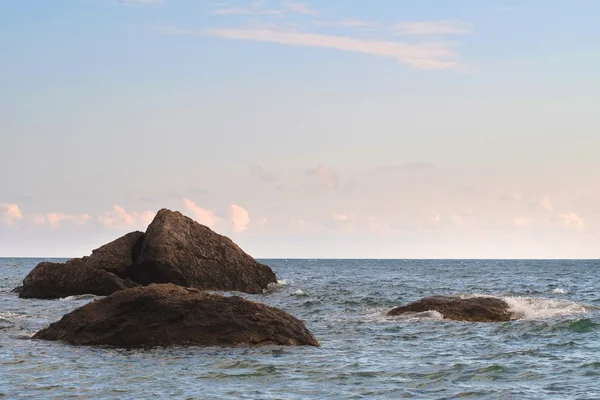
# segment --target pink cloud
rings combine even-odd
[[[568,212],[559,214],[560,219],[561,218],[563,225],[569,228],[578,231],[582,231],[585,227],[585,220],[575,212]]]
[[[205,209],[197,205],[192,201],[188,199],[183,199],[184,204],[187,209],[192,212],[195,218],[198,222],[211,228],[215,226],[219,222],[221,221],[221,218],[217,217],[212,211]]]
[[[246,209],[242,207],[235,204],[230,204],[230,213],[231,221],[234,227],[234,232],[240,233],[246,231],[250,222],[249,214]]]
[[[99,222],[106,227],[115,228],[123,228],[135,226],[141,228],[149,224],[152,220],[155,213],[149,210],[140,212],[127,212],[123,207],[116,205],[113,206],[113,211],[107,212],[105,214],[98,217],[98,222]]]
[[[13,224],[17,220],[22,219],[23,216],[17,203],[2,203],[0,206],[0,223],[5,224],[3,225],[9,226]]]
[[[79,226],[84,225],[93,219],[88,213],[78,215],[76,214],[68,214],[53,212],[45,214],[39,215],[33,215],[33,222],[38,225],[48,225],[52,227],[57,227],[65,222],[74,224]]]
[[[344,51],[355,52],[395,59],[401,63],[420,69],[431,70],[458,70],[460,66],[454,59],[456,55],[447,44],[437,43],[408,43],[385,40],[370,40],[341,36],[321,34],[284,31],[275,29],[225,29],[187,30],[174,27],[162,29],[162,33],[176,35],[189,35],[212,36],[229,39],[265,42],[297,46],[328,48]]]

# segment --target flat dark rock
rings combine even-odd
[[[19,293],[19,297],[24,298],[33,298],[52,299],[65,297],[73,295],[88,294],[92,294],[102,296],[108,295],[116,291],[122,290],[137,285],[129,280],[124,280],[113,274],[106,271],[85,266],[80,263],[74,262],[66,264],[46,262],[42,262],[35,267],[27,276],[23,281],[23,285]]]
[[[212,290],[226,290],[260,294],[271,283],[276,283],[276,277],[271,268],[258,262],[242,250],[230,239],[216,233],[209,228],[194,221],[178,212],[162,209],[157,214],[147,230],[141,248],[139,256],[129,273],[133,280],[144,285],[152,283],[173,283],[181,286]]]
[[[396,316],[408,313],[413,313],[431,311],[436,311],[443,315],[445,319],[460,321],[483,322],[498,322],[511,320],[512,315],[506,302],[498,298],[488,297],[475,297],[463,299],[459,298],[442,296],[434,296],[430,297],[426,297],[416,302],[403,306],[397,307],[388,312],[387,316]]]
[[[185,288],[171,284],[153,284],[148,286],[123,290],[80,307],[34,335],[34,339],[63,341],[75,345],[108,345],[127,348],[140,347],[183,345],[210,346],[265,345],[304,345],[319,346],[319,343],[300,320],[279,309],[247,300],[237,296],[229,297],[208,293],[192,288]]]

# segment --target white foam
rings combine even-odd
[[[443,320],[444,316],[440,312],[433,310],[429,310],[429,311],[409,313],[402,314],[393,318],[411,321],[416,320]]]
[[[585,313],[587,311],[585,307],[577,303],[566,300],[558,300],[542,298],[518,297],[507,297],[502,298],[509,306],[509,311],[513,313],[515,319],[539,319]]]
[[[282,280],[277,280],[277,285],[285,286],[289,285],[289,281],[284,279]]]
[[[291,295],[300,296],[304,296],[305,294],[305,292],[299,289],[300,290],[298,290]]]
[[[65,298],[60,298],[59,301],[71,301],[76,299],[76,297],[72,295],[71,296],[63,297]]]
[[[557,288],[553,290],[553,293],[556,294],[565,294],[568,292],[565,289],[561,288]]]

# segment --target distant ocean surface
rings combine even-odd
[[[21,300],[11,291],[41,259],[0,259],[0,397],[10,399],[138,399],[161,398],[194,399],[387,399],[404,398],[427,399],[600,399],[600,261],[422,260],[261,260],[273,268],[280,281],[262,295],[243,295],[249,299],[282,308],[303,320],[323,347],[200,348],[160,348],[141,350],[126,350],[102,347],[78,347],[29,339],[36,331],[96,297],[84,295],[57,300]],[[411,317],[386,317],[385,313],[395,306],[434,294],[445,295],[491,295],[506,299],[514,310],[522,314],[523,320],[501,323],[466,323],[440,320],[436,313],[424,313]]]

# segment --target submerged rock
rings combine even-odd
[[[397,307],[388,312],[387,316],[396,316],[404,314],[431,311],[436,311],[443,315],[444,318],[459,321],[484,322],[498,322],[511,320],[512,316],[507,303],[499,298],[485,297],[460,298],[443,296],[433,296],[431,297],[426,297],[416,302],[403,306]]]
[[[132,232],[94,250],[90,256],[72,259],[63,264],[42,263],[35,267],[25,279],[20,297],[47,298],[56,298],[88,293],[99,295],[106,295],[125,288],[154,283],[173,283],[181,286],[215,290],[232,290],[250,293],[261,293],[271,283],[278,282],[271,268],[258,262],[242,250],[231,240],[194,221],[178,212],[162,209],[157,214],[145,233],[141,232]]]
[[[83,294],[92,294],[102,296],[138,285],[133,282],[122,279],[115,275],[104,270],[92,268],[75,261],[63,264],[59,263],[43,262],[37,265],[27,276],[19,293],[20,298],[33,298],[52,299]]]
[[[128,348],[133,347],[184,345],[213,346],[260,345],[272,344],[281,345],[303,345],[320,346],[318,342],[301,321],[279,309],[247,300],[237,296],[229,297],[208,293],[192,288],[185,288],[170,284],[153,284],[148,286],[123,290],[80,307],[34,335],[33,339],[57,340],[76,345],[109,345]]]
[[[129,273],[133,280],[142,284],[159,283],[172,283],[182,286],[213,290],[230,290],[251,293],[261,293],[271,283],[276,283],[277,279],[271,268],[258,262],[242,250],[230,239],[216,233],[209,228],[194,221],[178,212],[162,209],[157,214],[147,230],[141,248],[139,256]]]

